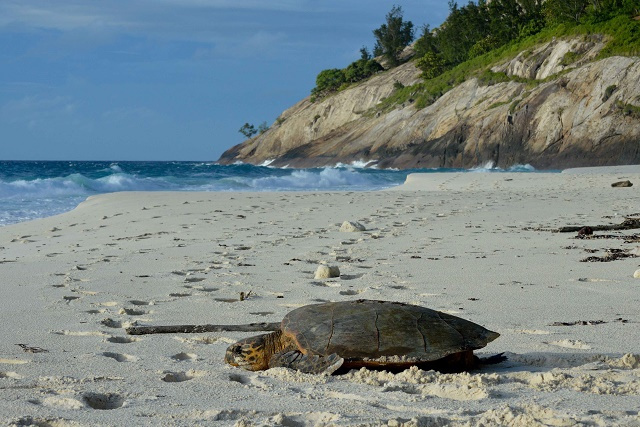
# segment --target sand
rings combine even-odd
[[[576,240],[576,233],[556,233],[551,230],[568,225],[616,224],[639,213],[640,167],[589,169],[552,174],[458,173],[411,175],[404,186],[389,191],[369,192],[245,193],[118,193],[91,197],[74,210],[58,216],[0,228],[1,323],[0,334],[0,422],[10,425],[285,425],[529,426],[534,425],[640,425],[640,280],[633,277],[640,261],[632,256],[608,262],[580,262],[587,257],[604,257],[607,249],[634,249],[640,244],[613,237],[631,236],[640,230],[595,232],[613,238]],[[499,332],[502,336],[477,353],[482,356],[505,352],[509,360],[471,373],[447,374],[412,369],[398,374],[362,370],[331,377],[303,374],[282,368],[252,373],[223,364],[224,349],[233,341],[252,334],[237,332],[128,336],[123,327],[134,325],[276,322],[290,309],[314,302],[351,300],[359,298],[391,300],[412,303],[455,314]],[[321,263],[339,267],[341,277],[314,280],[314,272]],[[343,221],[359,222],[366,231],[340,232]],[[613,182],[629,179],[636,185],[630,188],[611,188]]]

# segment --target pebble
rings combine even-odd
[[[341,233],[342,232],[348,232],[365,231],[365,227],[361,224],[358,222],[344,221],[340,228]]]
[[[334,266],[320,265],[316,270],[314,277],[316,279],[323,279],[336,277],[340,277],[340,271],[338,267]]]

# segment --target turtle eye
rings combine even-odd
[[[238,355],[242,354],[242,347],[238,345],[239,346],[235,346],[232,351],[233,351],[234,354]]]

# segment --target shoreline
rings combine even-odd
[[[640,422],[637,407],[640,384],[639,280],[632,277],[640,262],[631,257],[609,262],[580,262],[589,256],[604,256],[608,249],[632,250],[639,245],[618,239],[575,239],[575,234],[550,231],[566,225],[616,224],[636,212],[640,170],[636,168],[595,169],[549,174],[521,173],[432,173],[409,177],[401,188],[366,192],[125,192],[94,195],[68,213],[0,228],[0,266],[4,278],[0,363],[0,410],[11,423],[54,422],[72,425],[113,425],[126,418],[132,425],[168,423],[182,425],[219,421],[221,425],[290,424],[348,425],[438,422],[442,425],[561,423],[631,424]],[[123,329],[131,325],[275,322],[295,307],[321,301],[345,301],[359,298],[393,300],[421,305],[469,319],[502,335],[478,353],[481,357],[506,351],[509,361],[468,374],[443,374],[411,370],[396,375],[364,370],[337,377],[306,375],[280,368],[254,373],[225,365],[222,360],[227,345],[250,334],[234,332],[131,337]],[[339,266],[341,278],[314,280],[313,273],[320,263]],[[339,232],[342,221],[360,221],[367,229],[362,233]],[[632,180],[633,188],[611,188],[613,181]],[[26,353],[17,343],[49,350],[41,353]],[[605,234],[633,235],[633,230]],[[240,291],[252,296],[240,301]]]

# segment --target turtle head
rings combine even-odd
[[[267,351],[269,338],[270,334],[265,334],[244,339],[237,342],[228,347],[225,356],[225,362],[233,366],[241,367],[241,368],[252,371],[265,370],[269,368],[268,363],[271,356],[271,352]]]

